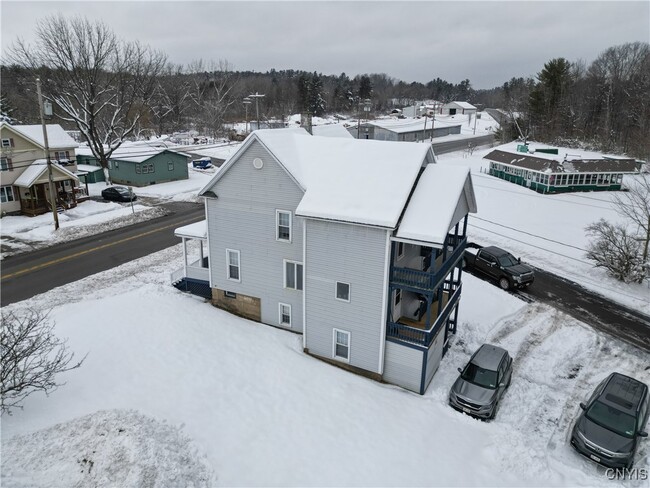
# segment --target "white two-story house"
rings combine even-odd
[[[201,242],[199,259],[190,264],[186,255],[184,267],[173,274],[175,287],[208,297],[214,305],[250,319],[301,333],[305,352],[368,376],[424,394],[457,326],[461,283],[461,260],[466,241],[467,214],[477,210],[468,168],[437,165],[429,144],[315,137],[300,128],[254,131],[199,194],[205,198],[206,221],[175,230],[185,245],[188,238]]]

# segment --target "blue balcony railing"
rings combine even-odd
[[[433,325],[428,329],[420,329],[402,324],[392,322],[388,322],[386,335],[389,337],[427,347],[431,345],[438,332],[445,323],[456,306],[460,298],[462,285],[458,285],[460,286],[454,291],[442,312],[436,319]]]
[[[408,268],[392,267],[391,272],[391,284],[401,287],[430,291],[435,290],[450,272],[453,266],[461,259],[466,247],[467,239],[463,238],[458,243],[456,248],[448,255],[446,260],[439,269],[432,272],[421,271]]]

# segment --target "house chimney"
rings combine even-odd
[[[301,114],[301,127],[305,129],[308,132],[313,135],[312,128],[312,115],[308,113],[306,114]]]

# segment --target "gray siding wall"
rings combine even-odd
[[[425,382],[424,386],[425,391],[432,379],[434,374],[437,370],[441,361],[444,343],[445,330],[441,328],[429,349],[427,358]]]
[[[291,304],[292,320],[292,330],[303,332],[303,316],[302,309],[303,291],[284,288],[283,259],[303,262],[303,220],[295,218],[295,210],[302,197],[302,191],[259,142],[255,140],[212,188],[218,198],[208,200],[207,206],[210,266],[213,287],[260,298],[262,322],[279,326],[279,303]],[[276,241],[276,209],[292,211],[292,243]],[[241,282],[228,280],[226,272],[226,249],[240,250],[240,270]],[[252,162],[258,156],[265,163],[261,170],[254,169]]]
[[[336,328],[350,333],[350,365],[379,374],[380,349],[384,341],[383,300],[385,281],[385,265],[387,238],[387,230],[340,223],[328,222],[306,219],[306,346],[312,354],[327,358],[333,358],[333,330]],[[335,299],[336,281],[350,283],[350,303]]]
[[[385,360],[383,379],[388,382],[418,393],[420,392],[420,388],[422,372],[424,351],[415,349],[388,341],[386,341]]]

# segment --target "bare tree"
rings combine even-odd
[[[193,75],[194,86],[191,92],[193,101],[200,114],[200,119],[204,129],[209,130],[214,137],[222,130],[226,114],[236,100],[234,87],[239,83],[232,70],[232,66],[225,60],[204,64],[201,59],[190,63],[187,71]]]
[[[586,232],[595,239],[590,243],[586,256],[596,262],[595,266],[605,268],[610,275],[621,281],[628,283],[632,282],[641,283],[645,277],[643,263],[640,257],[640,243],[633,233],[628,232],[627,228],[621,224],[612,224],[603,219],[586,227]]]
[[[156,78],[166,65],[166,55],[136,42],[121,41],[106,24],[79,17],[68,19],[60,15],[45,18],[37,23],[35,44],[31,46],[20,39],[13,45],[10,53],[11,61],[44,73],[46,81],[44,85],[45,96],[56,104],[64,113],[58,115],[62,120],[74,123],[88,143],[92,152],[104,169],[107,183],[111,183],[108,171],[108,160],[112,154],[134,130],[143,114],[148,110],[147,105],[156,85]]]
[[[650,176],[646,175],[642,175],[627,182],[628,192],[619,192],[614,197],[615,208],[618,213],[631,221],[637,226],[640,235],[639,239],[643,244],[643,249],[641,258],[644,263],[648,263],[648,256],[650,244]]]
[[[27,396],[36,391],[43,391],[47,394],[63,384],[57,382],[56,375],[80,367],[86,357],[73,364],[74,354],[68,350],[66,341],[59,338],[53,332],[54,324],[49,321],[48,315],[35,310],[30,310],[22,315],[1,311],[2,325],[0,329],[0,412],[11,413],[12,408],[21,408],[20,404]]]

